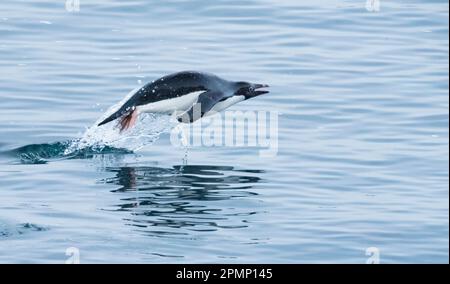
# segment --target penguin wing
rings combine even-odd
[[[222,92],[214,91],[209,90],[199,95],[196,103],[188,110],[178,118],[178,121],[183,122],[189,122],[191,123],[201,118],[208,112],[220,101],[224,98],[224,94]]]

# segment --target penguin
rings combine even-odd
[[[269,86],[265,84],[253,84],[248,82],[240,81],[235,82],[223,79],[213,74],[194,71],[183,71],[176,73],[170,74],[160,78],[130,92],[129,97],[118,110],[98,124],[98,127],[118,119],[121,132],[134,126],[138,117],[139,113],[158,113],[171,114],[176,113],[179,122],[190,123],[210,114],[222,111],[237,103],[270,92],[264,89]]]

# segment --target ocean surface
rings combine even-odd
[[[449,7],[447,1],[328,0],[322,1],[271,0],[251,1],[161,1],[37,0],[0,2],[0,263],[367,263],[449,263]],[[196,70],[214,73],[226,79],[270,84],[270,93],[235,105],[229,110],[270,112],[277,117],[272,155],[261,155],[261,147],[220,145],[176,146],[171,138],[173,124],[164,117],[142,117],[135,132],[117,136],[112,126],[96,130],[94,123],[131,90],[164,75],[182,70]]]

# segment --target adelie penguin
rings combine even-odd
[[[264,89],[269,85],[261,84],[256,84],[240,81],[238,82],[228,81],[212,74],[190,71],[184,71],[165,76],[131,92],[127,101],[114,113],[97,125],[100,126],[115,120],[119,121],[120,131],[128,129],[135,124],[139,113],[145,112],[150,113],[163,113],[168,114],[177,113],[179,122],[191,123],[211,113],[219,112],[239,102],[264,94],[269,93]]]

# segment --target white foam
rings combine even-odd
[[[120,133],[116,120],[98,127],[99,123],[115,112],[133,95],[142,87],[139,87],[130,92],[123,100],[109,108],[92,126],[87,129],[80,139],[73,141],[69,147],[65,151],[64,155],[69,155],[75,152],[89,147],[100,150],[107,146],[135,151],[147,145],[154,143],[162,133],[167,132],[171,129],[175,122],[171,116],[163,114],[145,113],[140,114],[135,126]]]

